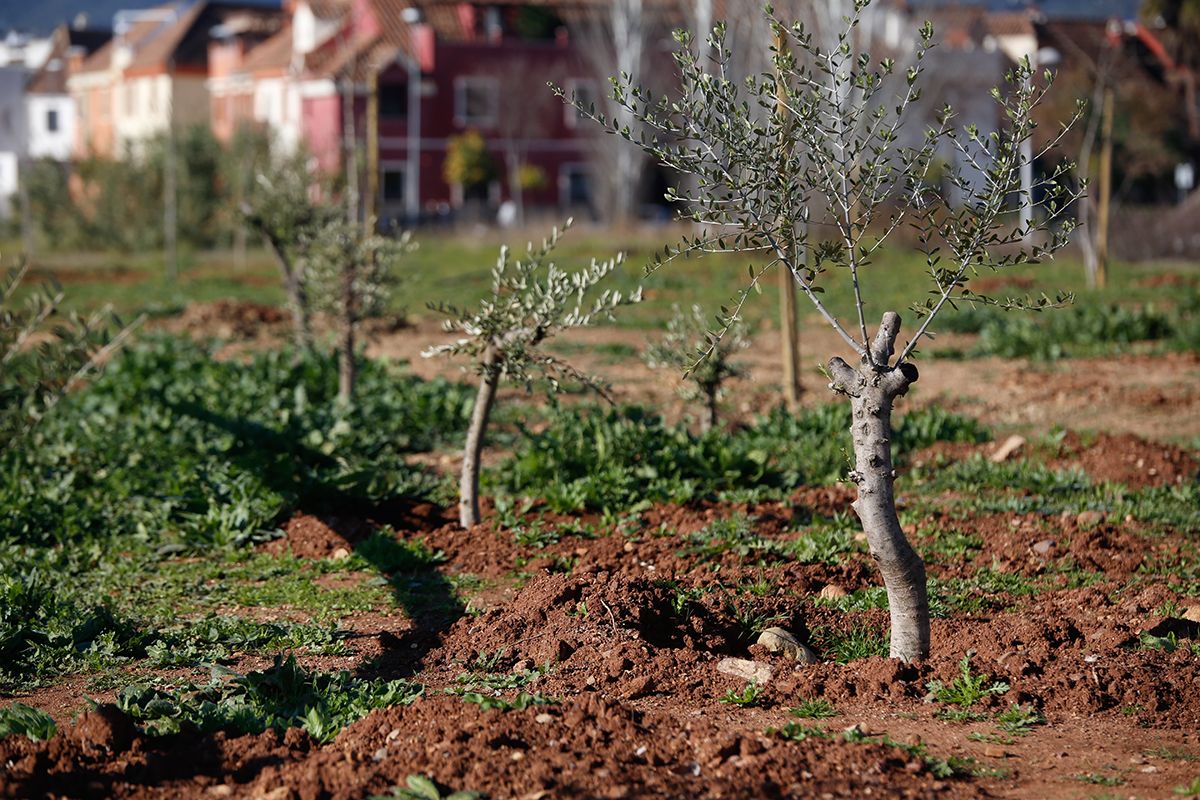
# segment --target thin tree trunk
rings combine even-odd
[[[858,496],[853,505],[867,537],[871,555],[880,569],[888,597],[891,622],[890,657],[915,662],[929,657],[930,627],[925,564],[907,540],[899,524],[894,499],[894,473],[890,444],[892,436],[891,413],[895,399],[905,394],[919,374],[911,363],[889,366],[900,324],[899,315],[887,311],[871,347],[871,363],[864,363],[857,371],[839,357],[831,358],[828,364],[834,390],[850,396],[852,408],[852,436],[856,462],[851,477],[858,486]]]
[[[307,295],[300,272],[286,254],[281,244],[264,231],[264,236],[281,270],[285,292],[287,296],[293,320],[293,334],[295,345],[299,351],[311,350],[313,342]]]
[[[341,402],[348,403],[353,395],[356,374],[355,355],[355,326],[357,314],[354,283],[357,275],[352,256],[343,269],[341,324],[339,352],[339,388],[338,397]]]
[[[707,433],[716,427],[718,423],[718,407],[717,396],[719,391],[717,386],[702,386],[705,398],[705,405],[704,414],[701,419],[701,431]]]
[[[480,522],[479,489],[480,462],[487,425],[494,402],[499,379],[498,371],[495,367],[496,354],[494,349],[489,349],[484,355],[482,375],[465,444],[460,484],[460,497],[459,510],[461,527],[467,530]]]

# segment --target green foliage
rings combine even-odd
[[[730,689],[720,698],[720,702],[727,704],[736,705],[742,707],[752,707],[758,705],[762,689],[756,682],[752,681],[741,690]]]
[[[13,735],[24,735],[33,741],[44,741],[53,737],[57,731],[57,726],[52,717],[40,709],[19,702],[15,702],[0,710],[0,739]]]
[[[732,553],[743,560],[753,556],[761,559],[781,556],[782,549],[779,543],[757,535],[754,530],[754,520],[743,514],[735,514],[734,516],[715,520],[687,537],[688,544],[680,554],[695,556],[700,562],[718,559],[726,553]]]
[[[116,614],[106,605],[81,602],[71,597],[64,597],[41,572],[35,570],[22,574],[0,574],[0,691],[8,692],[17,688],[37,685],[38,681],[55,675],[98,668],[102,664],[143,655],[151,637],[137,629],[131,621]]]
[[[341,729],[374,709],[413,702],[423,691],[421,685],[402,680],[365,680],[354,678],[346,671],[331,673],[311,672],[299,667],[292,655],[285,658],[277,656],[272,668],[243,675],[226,671],[214,671],[214,679],[204,687],[186,686],[172,691],[138,683],[128,687],[118,695],[117,706],[140,722],[147,732],[157,735],[174,733],[187,728],[194,728],[204,732],[223,730],[236,734],[260,733],[268,728],[280,730],[300,726],[321,743],[330,742]]]
[[[524,710],[530,707],[556,704],[560,702],[555,698],[537,694],[530,694],[523,691],[510,700],[490,694],[486,695],[478,692],[462,692],[461,697],[464,702],[476,704],[483,710],[499,710],[503,711],[518,710]]]
[[[743,370],[733,359],[739,352],[748,348],[750,343],[744,334],[745,324],[740,322],[731,327],[727,334],[714,341],[709,341],[705,314],[699,305],[692,305],[688,314],[675,305],[664,336],[660,342],[653,344],[645,351],[644,358],[650,368],[684,371],[686,380],[680,385],[680,394],[686,402],[706,404],[714,417],[717,403],[723,396],[726,383],[743,375]]]
[[[1009,684],[999,681],[988,683],[990,676],[985,674],[973,674],[970,664],[970,653],[959,662],[959,675],[947,684],[937,680],[929,682],[927,688],[932,699],[942,703],[958,706],[958,710],[947,712],[950,718],[966,719],[970,708],[980,701],[991,695],[999,695],[1009,692]]]
[[[349,319],[353,321],[379,315],[387,308],[390,294],[401,281],[397,265],[416,247],[407,231],[394,237],[365,232],[374,224],[348,223],[338,215],[318,228],[310,228],[300,232],[297,246],[305,262],[305,279],[311,291],[312,309],[319,311],[328,311],[341,320]],[[345,287],[348,280],[351,287],[348,294]]]
[[[806,699],[790,711],[792,715],[802,719],[823,719],[835,717],[839,713],[831,702],[822,698]]]
[[[831,734],[824,728],[807,725],[792,721],[779,728],[769,728],[765,731],[766,735],[773,736],[790,741],[802,742],[812,739],[831,739]]]
[[[484,796],[482,793],[471,791],[456,791],[445,795],[432,780],[426,776],[413,774],[406,777],[405,787],[392,787],[388,794],[380,795],[372,795],[367,800],[478,800]]]
[[[1023,735],[1027,733],[1035,726],[1045,724],[1045,717],[1032,706],[1023,706],[1014,702],[1009,708],[997,715],[996,722],[1001,729],[1009,733]]]
[[[27,262],[0,279],[0,448],[7,449],[24,436],[72,389],[98,371],[102,357],[120,344],[130,330],[106,310],[86,317],[73,313],[53,325],[48,321],[57,315],[65,295],[57,284],[35,287],[20,304],[15,296],[28,269]]]
[[[836,662],[843,664],[856,660],[873,657],[886,657],[888,653],[888,635],[869,624],[858,623],[846,630],[838,630],[825,626],[816,627],[812,632],[813,641],[817,649]]]
[[[895,229],[911,225],[926,257],[930,287],[928,298],[911,306],[924,320],[897,358],[896,366],[907,360],[945,305],[967,304],[1038,310],[1064,304],[1070,296],[996,299],[973,293],[968,284],[981,270],[999,270],[1046,259],[1065,244],[1073,226],[1063,211],[1078,194],[1065,179],[1073,165],[1060,163],[1038,182],[1046,194],[1035,198],[1021,192],[1024,148],[1035,130],[1034,115],[1053,76],[1036,76],[1028,60],[1018,63],[1006,77],[1006,87],[991,90],[1002,125],[992,132],[971,124],[960,127],[948,105],[919,124],[925,131],[917,146],[902,146],[899,130],[916,115],[934,29],[928,23],[921,27],[907,69],[898,69],[895,59],[858,50],[858,29],[869,1],[857,3],[838,29],[816,37],[799,22],[789,24],[765,8],[767,26],[778,42],[754,41],[751,46],[770,56],[774,70],[740,78],[724,23],[718,23],[708,40],[708,56],[699,55],[688,31],[677,32],[678,91],[659,94],[643,88],[627,73],[612,78],[613,99],[619,110],[609,130],[644,150],[652,159],[680,176],[680,186],[667,194],[679,203],[683,217],[706,230],[666,250],[652,262],[651,271],[690,254],[727,251],[754,252],[758,260],[730,308],[723,308],[714,342],[740,318],[741,309],[769,269],[784,269],[825,320],[857,354],[872,362],[860,278]],[[840,275],[841,290],[853,292],[857,325],[844,326],[822,302],[826,274]],[[948,149],[956,154],[942,179],[955,190],[944,196],[927,182],[927,173]],[[607,128],[611,122],[573,97],[579,111]],[[1025,248],[1022,243],[1034,232],[1046,232],[1044,243]],[[1027,225],[1013,219],[1023,210],[1036,211]]]
[[[36,161],[31,170],[29,188],[32,217],[39,226],[40,239],[51,249],[104,249],[130,253],[163,247],[164,179],[169,146],[165,133],[130,148],[120,159],[90,155],[75,163],[71,172],[51,160]],[[239,185],[230,179],[249,159],[251,163],[265,159],[265,144],[237,143],[238,148],[258,149],[258,153],[238,153],[218,142],[207,125],[194,125],[175,133],[174,151],[177,192],[179,242],[187,247],[204,248],[229,241],[235,220],[223,211],[236,207]]]
[[[1046,361],[1069,357],[1079,357],[1120,351],[1137,342],[1174,339],[1178,336],[1180,323],[1173,320],[1172,316],[1150,305],[1131,307],[1112,304],[1077,306],[1052,314],[1037,317],[1019,316],[978,310],[960,322],[958,328],[978,331],[979,338],[967,353],[972,356],[998,356],[1006,358],[1027,358]]]
[[[431,304],[431,309],[448,317],[444,329],[461,337],[454,342],[430,348],[423,353],[427,357],[442,355],[469,356],[483,375],[523,382],[531,381],[531,371],[545,376],[555,390],[562,376],[598,387],[599,381],[584,375],[544,351],[540,345],[562,330],[588,326],[601,319],[610,319],[617,308],[641,302],[641,288],[629,295],[607,289],[593,300],[587,294],[623,264],[623,253],[602,263],[593,259],[588,267],[573,272],[560,267],[551,259],[562,235],[572,225],[569,219],[561,232],[557,227],[539,247],[529,244],[524,258],[513,259],[507,246],[502,247],[492,273],[491,293],[473,311],[450,304]]]
[[[797,417],[779,407],[742,430],[695,434],[680,424],[668,425],[661,417],[637,407],[602,410],[575,406],[553,410],[547,427],[520,440],[513,456],[491,476],[494,486],[505,492],[544,499],[553,511],[598,510],[614,513],[656,502],[681,502],[739,492],[754,497],[779,495],[800,485],[830,484],[842,479],[848,466],[850,413],[844,404],[829,404],[805,411]],[[911,411],[897,423],[894,439],[898,448],[915,450],[940,440],[979,441],[988,435],[977,422],[934,409]]]
[[[1173,788],[1173,793],[1185,797],[1200,797],[1200,776],[1198,776],[1188,784],[1184,784],[1178,785]]]
[[[286,351],[258,354],[247,363],[215,360],[204,347],[177,339],[159,338],[126,353],[86,390],[69,397],[35,434],[29,447],[6,449],[0,457],[0,541],[39,543],[93,540],[134,533],[148,540],[197,546],[243,542],[261,536],[303,496],[313,511],[322,506],[424,494],[435,486],[435,478],[405,462],[405,454],[453,441],[466,426],[472,400],[469,388],[441,380],[425,382],[382,362],[367,361],[360,374],[361,397],[351,409],[336,403],[337,371],[333,358],[309,353],[297,361]]]

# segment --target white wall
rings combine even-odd
[[[14,152],[0,152],[0,219],[6,219],[12,214],[14,201],[18,188],[18,155]]]
[[[27,112],[30,132],[29,147],[29,155],[33,158],[50,158],[61,161],[69,160],[77,124],[75,105],[69,95],[30,95],[27,99]],[[49,117],[51,111],[57,112],[57,130],[53,131],[49,130]]]

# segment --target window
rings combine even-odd
[[[560,190],[564,205],[569,207],[576,206],[590,206],[592,201],[591,176],[586,166],[579,164],[570,164],[562,166],[560,174]]]
[[[59,131],[59,117],[57,109],[49,109],[46,113],[46,130],[51,133]]]
[[[407,83],[380,84],[378,91],[379,113],[382,118],[403,118],[408,116],[408,87]]]
[[[564,122],[568,128],[575,128],[583,117],[582,113],[575,107],[574,102],[585,108],[597,105],[597,95],[594,82],[590,80],[578,79],[573,79],[566,82],[566,97],[569,103],[564,105]]]
[[[382,182],[383,200],[386,202],[403,201],[405,198],[405,173],[399,169],[384,169],[382,177]]]
[[[484,77],[465,77],[457,79],[455,89],[455,121],[460,126],[477,126],[488,127],[494,125],[497,113],[498,92],[496,79]]]

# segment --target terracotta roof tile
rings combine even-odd
[[[291,63],[293,52],[292,30],[290,26],[285,27],[250,50],[244,61],[240,71],[253,74],[273,73],[287,70]]]

